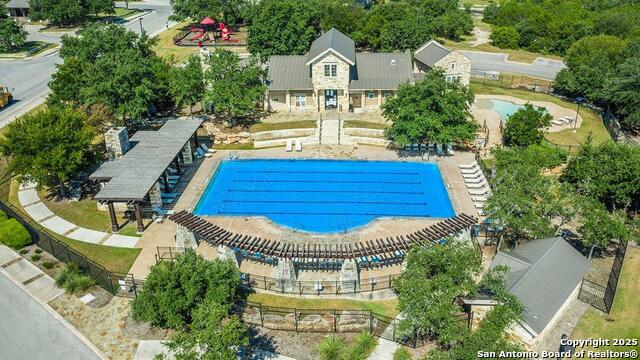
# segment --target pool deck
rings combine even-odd
[[[420,156],[401,157],[394,151],[372,146],[321,146],[305,148],[302,152],[287,152],[282,148],[241,151],[218,151],[213,156],[199,161],[188,168],[186,179],[178,191],[179,197],[173,208],[177,212],[183,210],[193,210],[220,162],[233,154],[242,159],[330,159],[398,161],[423,161]],[[363,241],[381,237],[408,233],[434,223],[437,219],[408,218],[378,219],[363,227],[341,234],[326,235],[295,232],[273,223],[266,218],[256,217],[207,217],[210,221],[233,232],[256,235],[268,239],[277,239],[291,241],[298,239],[305,241],[311,240],[338,241],[347,237],[352,241]],[[469,215],[478,216],[457,165],[471,163],[474,159],[474,154],[469,152],[458,152],[455,156],[441,157],[431,157],[430,161],[437,163],[452,204],[457,214],[463,212]],[[137,278],[146,278],[150,266],[155,264],[156,247],[175,246],[175,234],[176,226],[173,222],[166,220],[160,223],[152,223],[135,246],[143,249],[130,271]],[[262,276],[271,276],[273,267],[246,261],[241,264],[241,271]],[[329,280],[338,277],[338,273],[305,271],[299,274],[299,280]],[[361,278],[383,276],[399,272],[399,265],[381,269],[362,271]],[[218,255],[215,249],[203,242],[197,252],[208,258],[214,258]]]

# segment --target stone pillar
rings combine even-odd
[[[188,141],[183,148],[181,153],[182,155],[183,163],[186,164],[192,164],[193,162],[193,156],[191,144],[191,141]]]
[[[382,90],[379,90],[378,93],[378,108],[380,108],[382,104]]]
[[[182,226],[178,225],[176,229],[176,247],[184,249],[193,249],[195,250],[198,246],[198,240],[196,236],[193,232]]]
[[[471,240],[471,233],[470,228],[466,228],[458,233],[456,236],[457,239],[462,240]]]
[[[218,257],[219,259],[224,261],[228,260],[232,261],[237,268],[239,268],[239,264],[236,253],[230,248],[224,245],[218,245],[217,248]]]
[[[130,144],[126,127],[119,127],[110,129],[104,134],[105,144],[108,156],[110,160],[116,159],[120,157],[130,149]]]
[[[359,275],[358,266],[356,260],[352,259],[346,259],[343,263],[341,268],[340,277],[340,284],[342,292],[356,292],[359,287]]]
[[[291,112],[291,100],[290,91],[288,90],[286,90],[285,96],[286,96],[285,100],[287,112]]]
[[[276,280],[279,289],[283,292],[289,292],[293,290],[295,286],[296,282],[296,273],[294,265],[292,259],[279,259],[277,267],[274,269],[273,276]]]
[[[150,203],[152,208],[161,208],[163,204],[162,203],[161,193],[160,182],[156,181],[156,182],[150,190],[148,194],[149,194]]]

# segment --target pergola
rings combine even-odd
[[[97,201],[107,204],[113,232],[117,232],[119,228],[115,212],[114,203],[125,203],[134,205],[138,233],[144,231],[144,227],[141,213],[140,205],[148,202],[148,194],[158,181],[162,181],[165,189],[169,188],[166,169],[173,164],[178,173],[182,173],[180,164],[183,149],[193,137],[196,148],[198,144],[196,132],[204,120],[196,118],[168,120],[158,131],[138,131],[130,139],[132,148],[121,157],[115,160],[104,162],[89,178],[105,184],[95,197]]]

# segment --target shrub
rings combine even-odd
[[[41,259],[41,255],[37,254],[35,254],[31,256],[31,261],[36,262],[40,260]]]
[[[28,253],[29,253],[29,249],[20,249],[19,252],[20,255],[24,255]]]
[[[494,27],[490,36],[493,45],[500,48],[511,49],[515,49],[519,47],[520,35],[516,29],[512,27]]]
[[[56,277],[55,281],[56,285],[64,289],[66,293],[70,294],[74,294],[86,292],[90,288],[94,285],[94,281],[88,276],[83,274],[75,263],[71,263],[59,272]]]
[[[39,248],[38,248],[33,251],[37,254],[41,254],[43,250]]]
[[[377,345],[377,338],[369,332],[363,332],[356,337],[355,343],[348,351],[346,355],[345,353],[344,359],[355,360],[363,360],[367,359]]]
[[[15,219],[9,219],[0,223],[0,243],[15,249],[19,249],[32,243],[31,237],[28,231]]]
[[[6,214],[6,213],[0,210],[0,223],[4,222],[4,221],[9,219],[9,218]]]
[[[397,348],[393,355],[393,360],[412,360],[412,356],[406,348],[401,346]]]
[[[42,266],[46,269],[52,269],[55,265],[56,264],[52,261],[47,261],[49,260],[42,262]]]
[[[507,146],[514,146],[525,147],[536,144],[540,144],[544,138],[545,133],[544,128],[550,125],[551,115],[543,108],[539,107],[535,107],[528,102],[520,109],[513,114],[509,116],[503,133],[504,143]]]
[[[331,335],[326,337],[322,340],[318,346],[317,351],[320,356],[321,360],[337,360],[341,358],[344,354],[346,347],[346,343],[344,338]]]

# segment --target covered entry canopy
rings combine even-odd
[[[136,201],[143,201],[148,192],[180,152],[196,131],[203,121],[202,119],[177,119],[167,121],[158,131],[138,131],[130,140],[132,148],[119,159],[103,163],[89,178],[96,180],[107,181],[106,185],[94,198],[99,201],[115,201],[119,202]]]

